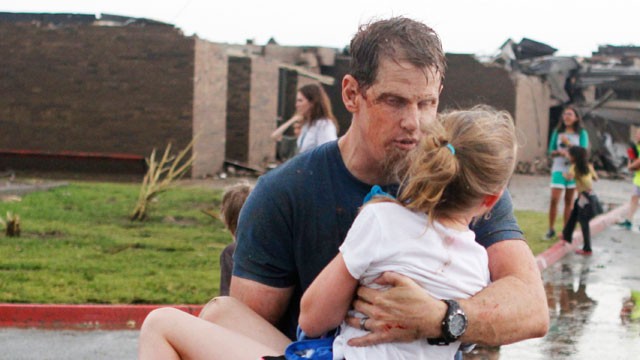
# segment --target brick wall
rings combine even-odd
[[[476,60],[472,55],[458,54],[446,54],[447,64],[443,90],[440,99],[440,110],[465,108],[481,103],[490,105],[501,110],[507,110],[513,115],[515,111],[515,86],[508,73],[505,69],[497,67],[487,67]]]
[[[148,24],[141,26],[102,27],[84,23],[64,26],[51,26],[26,23],[0,22],[0,130],[0,148],[58,152],[65,151],[80,152],[123,153],[147,156],[154,147],[163,149],[169,141],[174,142],[174,149],[184,147],[192,138],[194,51],[194,38],[187,38],[171,26]]]
[[[263,58],[252,58],[251,75],[250,117],[249,134],[249,151],[248,164],[260,168],[264,168],[267,163],[272,162],[275,158],[276,143],[269,136],[276,128],[279,82],[279,62]]]
[[[249,125],[250,108],[251,76],[251,59],[247,57],[240,57],[230,56],[228,62],[227,92],[226,107],[227,111],[226,118],[226,159],[244,164],[248,163]]]
[[[193,123],[195,140],[194,149],[196,156],[192,171],[192,177],[202,177],[212,175],[219,171],[222,167],[225,157],[226,119],[227,89],[227,71],[228,67],[226,54],[219,46],[202,40],[197,39],[195,49],[194,99],[193,104]]]

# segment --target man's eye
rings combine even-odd
[[[386,99],[386,101],[389,105],[394,106],[399,106],[403,104],[403,102],[401,99],[393,97],[390,97]]]
[[[429,108],[433,107],[437,105],[437,101],[434,99],[430,99],[432,100],[428,100],[422,101],[418,104],[419,108]]]

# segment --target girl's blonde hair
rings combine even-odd
[[[467,110],[452,111],[440,115],[437,122],[425,130],[427,134],[419,146],[411,152],[404,168],[399,170],[401,188],[398,200],[411,210],[429,213],[429,220],[443,216],[448,217],[471,208],[480,204],[484,196],[499,194],[506,186],[514,170],[517,144],[513,119],[508,112],[496,110],[487,106],[477,106]]]

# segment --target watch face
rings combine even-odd
[[[457,338],[463,334],[466,328],[467,324],[467,322],[465,316],[457,313],[458,314],[453,314],[450,320],[449,325],[449,330],[451,334],[452,335]]]

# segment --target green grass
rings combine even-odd
[[[219,277],[218,257],[222,248],[232,240],[220,222],[201,212],[202,208],[219,208],[220,191],[191,188],[176,188],[160,195],[151,206],[148,220],[144,222],[131,222],[128,218],[134,207],[139,188],[137,184],[75,183],[68,186],[44,192],[31,193],[16,203],[0,203],[0,216],[10,210],[21,217],[22,237],[0,237],[0,302],[39,303],[203,303],[218,293]]]
[[[632,290],[631,297],[632,300],[634,304],[634,307],[630,315],[630,319],[634,321],[640,320],[640,291]]]
[[[545,250],[556,241],[546,241],[542,239],[547,230],[548,224],[547,226],[548,219],[547,214],[543,212],[527,211],[515,211],[515,215],[529,245],[535,255],[537,255]]]
[[[151,204],[148,219],[144,222],[130,222],[129,216],[134,207],[139,188],[138,184],[78,182],[52,190],[25,195],[20,203],[0,203],[0,217],[10,211],[21,216],[22,236],[10,238],[0,235],[0,302],[29,303],[178,304],[203,304],[219,292],[219,253],[232,238],[220,222],[203,213],[203,209],[219,208],[221,191],[182,187],[174,188],[162,194]],[[538,253],[553,243],[540,241],[545,228],[546,214],[532,212],[517,212],[516,215],[534,252]]]

